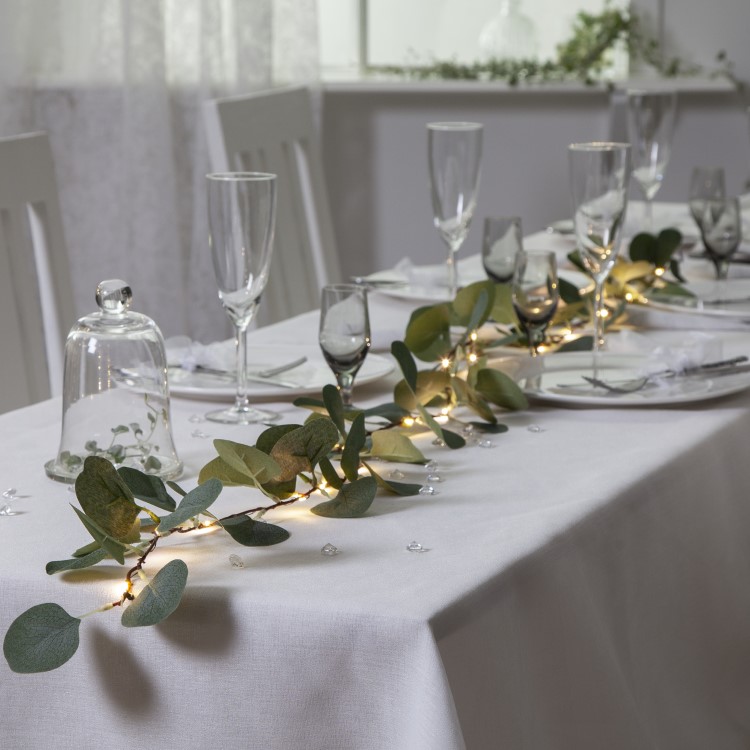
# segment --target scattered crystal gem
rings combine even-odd
[[[429,474],[429,472],[437,471],[439,467],[439,465],[437,461],[433,459],[434,460],[430,460],[425,466],[425,468]]]
[[[470,436],[474,433],[474,426],[470,424],[468,424],[463,428],[462,433],[465,437],[469,437]]]
[[[437,494],[437,490],[430,484],[426,484],[419,488],[418,494],[423,495],[433,495]]]
[[[9,516],[16,515],[12,508],[9,504],[5,504],[0,507],[0,516]]]
[[[194,423],[201,423],[205,422],[205,418],[202,416],[198,414],[192,414],[188,419],[189,422]]]
[[[327,542],[321,549],[321,554],[325,556],[334,556],[340,553],[340,550],[335,546]]]
[[[443,447],[445,446],[445,441],[438,437],[432,442],[433,445]]]
[[[2,497],[10,500],[17,499],[17,488],[11,487],[2,492]]]
[[[489,439],[485,438],[480,440],[477,443],[478,447],[487,449],[488,448],[494,448],[494,443]]]
[[[542,427],[540,425],[536,424],[530,424],[527,428],[528,431],[534,433],[539,433],[544,431]]]
[[[441,483],[443,480],[441,475],[437,473],[433,472],[428,474],[426,478],[427,483],[431,484],[434,483]]]
[[[415,541],[411,541],[406,547],[407,551],[420,553],[428,551],[423,545]]]
[[[229,562],[233,568],[244,568],[244,563],[238,555],[234,554],[229,554]]]
[[[192,431],[191,436],[195,438],[206,439],[210,437],[210,435],[206,433],[199,429],[195,429],[197,430]]]
[[[399,480],[404,478],[405,474],[401,471],[397,469],[394,470],[389,473],[389,478]]]

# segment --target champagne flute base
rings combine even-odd
[[[233,406],[229,408],[215,410],[205,414],[205,418],[210,421],[226,424],[240,424],[245,425],[269,422],[279,419],[280,415],[274,412],[248,406],[244,407]]]

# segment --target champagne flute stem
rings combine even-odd
[[[652,200],[647,198],[645,202],[645,227],[648,231],[652,233],[654,228],[653,221],[653,205]]]
[[[457,294],[458,285],[456,264],[455,259],[455,251],[450,247],[447,260],[448,286],[450,300],[454,300]]]
[[[604,282],[595,279],[594,304],[593,310],[594,316],[594,334],[593,349],[595,353],[598,352],[604,348],[603,321],[603,290]]]
[[[236,373],[237,385],[235,403],[236,410],[241,412],[248,411],[249,405],[247,390],[247,335],[248,325],[243,326],[236,326]]]
[[[354,378],[351,373],[337,373],[336,378],[339,391],[341,396],[344,407],[352,407],[352,393]]]

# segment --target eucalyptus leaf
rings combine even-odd
[[[254,520],[246,516],[240,516],[221,520],[218,522],[236,542],[245,546],[254,547],[275,545],[284,541],[290,537],[290,533],[285,529],[277,525]]]
[[[235,470],[220,457],[217,456],[201,468],[198,478],[199,484],[203,484],[211,479],[215,479],[221,482],[223,486],[245,486],[252,484],[252,480],[246,474]]]
[[[339,430],[331,420],[326,418],[310,422],[283,435],[273,447],[271,455],[282,469],[277,481],[290,480],[302,471],[311,470],[320,460],[331,452],[339,439]]]
[[[424,361],[434,361],[441,358],[450,352],[452,346],[450,334],[451,307],[449,303],[442,303],[434,306],[419,308],[413,312],[407,325],[404,341],[404,345],[418,358]]]
[[[163,510],[170,511],[174,510],[176,506],[174,499],[167,493],[164,483],[159,477],[145,473],[130,467],[121,467],[116,471],[129,488],[135,498],[155,506]]]
[[[400,423],[406,417],[410,415],[410,411],[400,406],[395,403],[386,403],[367,409],[362,412],[366,418],[377,417],[381,417],[393,424]]]
[[[279,476],[281,470],[279,466],[270,455],[257,448],[228,440],[216,439],[214,445],[220,457],[235,471],[245,475],[249,479],[246,483],[258,486]]]
[[[124,565],[124,558],[127,548],[122,542],[112,537],[92,519],[82,512],[73,506],[72,507],[85,527],[100,546],[104,548],[117,562]]]
[[[489,280],[482,280],[461,288],[458,292],[452,304],[452,324],[466,327],[470,331],[476,329],[488,319],[494,303],[495,295],[495,284]]]
[[[379,487],[392,494],[403,496],[411,496],[418,495],[422,485],[415,483],[409,483],[399,482],[384,478],[373,469],[369,464],[365,463],[365,465],[375,479]]]
[[[491,319],[500,324],[516,324],[517,320],[512,302],[512,292],[509,284],[495,284],[495,291],[494,300],[490,315]]]
[[[27,674],[44,672],[56,669],[69,660],[77,651],[79,644],[79,631],[81,620],[68,614],[63,608],[54,603],[43,603],[32,607],[17,617],[11,624],[5,636],[3,646],[4,655],[9,666],[14,672]]]
[[[391,353],[396,359],[403,373],[405,382],[412,391],[416,393],[417,387],[417,366],[409,350],[404,342],[398,341],[394,341],[391,345]]]
[[[593,336],[588,335],[578,337],[565,342],[558,347],[557,351],[561,353],[565,352],[582,351],[591,351],[593,348]]]
[[[369,454],[374,457],[389,461],[418,464],[427,462],[424,455],[405,434],[396,430],[380,430],[372,433],[371,437],[372,443]]]
[[[273,448],[281,437],[290,432],[301,427],[303,425],[295,424],[285,424],[271,427],[263,431],[258,438],[256,442],[255,447],[267,454],[270,454]],[[322,402],[317,402],[322,407]]]
[[[646,232],[642,232],[635,235],[631,241],[629,248],[629,254],[630,260],[634,262],[641,261],[645,261],[654,264],[658,251],[658,242],[655,236]]]
[[[97,524],[108,535],[116,539],[121,538],[129,533],[137,516],[140,512],[134,501],[131,490],[115,469],[111,462],[101,457],[90,456],[85,459],[83,470],[76,479],[75,484],[76,495],[85,514]]]
[[[344,412],[343,400],[337,387],[331,384],[324,386],[322,391],[323,401],[326,408],[331,419],[337,427],[342,437],[346,437],[346,432]]]
[[[179,604],[187,581],[188,573],[187,565],[181,559],[174,559],[165,565],[144,587],[136,597],[123,612],[121,618],[122,625],[126,627],[148,626],[156,624],[162,621],[172,614]]]
[[[364,415],[360,413],[354,421],[353,421],[343,449],[340,463],[345,476],[352,482],[357,479],[360,461],[360,453],[365,445],[367,435],[366,435]]]
[[[339,476],[332,463],[326,456],[319,463],[323,476],[328,484],[335,489],[340,489],[344,482],[343,478]]]
[[[58,572],[69,570],[81,569],[91,567],[109,556],[105,549],[100,547],[85,555],[66,560],[48,562],[45,568],[47,574],[51,575]]]
[[[477,372],[476,388],[477,392],[488,401],[507,410],[521,410],[528,407],[528,402],[521,388],[506,374],[490,368],[483,368]]]
[[[499,434],[507,432],[509,428],[507,425],[500,423],[492,423],[471,421],[469,424],[476,430],[484,433],[495,434]]]
[[[222,484],[218,479],[212,478],[192,490],[182,499],[174,512],[162,518],[161,522],[157,528],[157,532],[162,534],[196,516],[211,506],[222,490]]]
[[[582,298],[578,286],[563,278],[559,278],[559,290],[560,298],[567,304],[573,304],[581,302]]]
[[[182,487],[175,482],[170,480],[166,482],[166,485],[175,492],[183,498],[187,493]]]
[[[448,402],[446,395],[450,390],[452,381],[449,373],[442,370],[422,370],[417,373],[416,389],[411,388],[405,380],[399,381],[394,388],[394,400],[405,412],[410,413],[417,408],[417,403],[427,404],[433,401],[436,397],[440,397],[443,405]]]
[[[423,421],[436,435],[440,439],[451,449],[457,449],[465,446],[465,440],[458,434],[443,428],[438,423],[421,404],[417,404],[417,408]]]
[[[72,557],[83,557],[100,548],[100,544],[96,541],[93,541],[88,544],[84,545],[76,550],[72,553]]]
[[[363,516],[371,505],[377,490],[377,482],[372,476],[358,478],[355,482],[344,484],[335,497],[328,501],[318,504],[312,508],[311,512],[317,515],[332,518],[354,518]]]

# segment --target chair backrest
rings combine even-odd
[[[33,133],[0,139],[0,413],[60,394],[62,387],[63,350],[67,332],[75,320],[69,268],[51,150],[45,133]]]
[[[204,112],[211,166],[214,171],[261,171],[278,174],[277,215],[274,253],[268,283],[259,312],[259,323],[267,324],[319,307],[321,286],[339,281],[341,275],[327,196],[319,141],[314,126],[309,91],[303,87],[289,87],[206,102]]]

